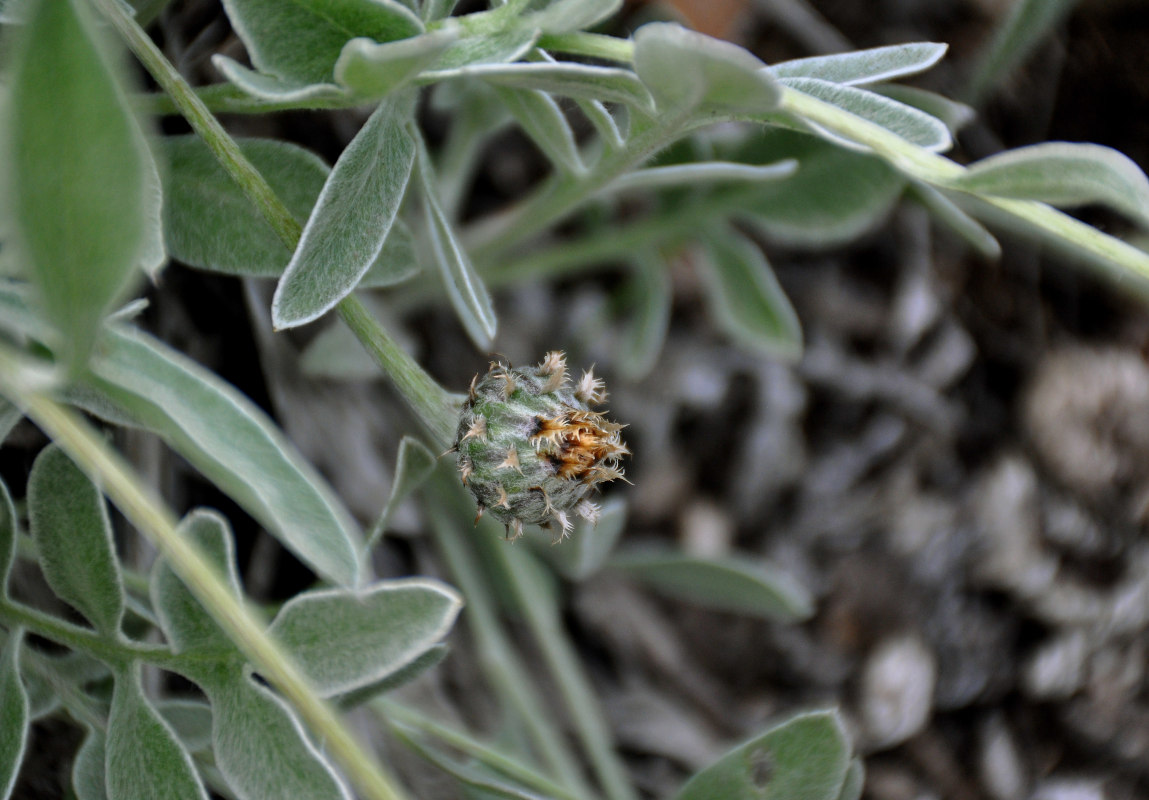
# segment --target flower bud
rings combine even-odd
[[[590,407],[606,401],[605,385],[588,370],[576,384],[569,381],[564,354],[550,351],[538,367],[513,368],[493,362],[485,376],[474,378],[462,411],[456,437],[457,464],[463,483],[478,501],[478,518],[486,511],[505,525],[512,540],[522,535],[524,524],[537,524],[547,529],[557,524],[556,542],[568,535],[573,526],[572,513],[595,523],[599,508],[589,499],[599,484],[624,477],[618,460],[629,451],[618,436],[623,426],[610,421]]]

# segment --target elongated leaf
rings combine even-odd
[[[742,216],[767,237],[790,245],[828,247],[844,243],[876,227],[886,218],[905,185],[904,179],[880,159],[843,149],[812,136],[775,128],[766,130],[739,154],[739,159],[764,164],[794,157],[799,163],[798,172],[791,178],[763,183],[744,201]]]
[[[524,89],[533,89],[563,96],[621,103],[649,111],[654,108],[650,93],[634,73],[628,70],[563,62],[517,62],[509,64],[494,64],[469,67],[465,73],[496,85]]]
[[[3,119],[8,200],[16,223],[15,240],[42,298],[44,310],[64,341],[64,351],[73,365],[85,359],[105,313],[123,293],[144,252],[148,198],[147,153],[117,80],[117,72],[94,38],[97,32],[87,20],[86,5],[73,0],[39,1],[24,31],[24,41],[10,78],[10,93]]]
[[[238,651],[228,637],[174,572],[165,560],[156,561],[150,581],[151,600],[165,636],[176,653],[198,650]],[[179,534],[195,544],[225,581],[237,599],[242,596],[234,562],[234,544],[229,525],[223,517],[213,511],[201,509],[192,512],[180,522]]]
[[[0,798],[9,798],[18,776],[26,745],[29,725],[29,700],[20,678],[19,657],[23,635],[22,629],[13,628],[8,631],[7,640],[0,654]]]
[[[272,307],[273,324],[279,329],[300,326],[321,316],[353,290],[381,253],[403,198],[415,158],[415,146],[406,129],[410,104],[406,97],[384,100],[338,159],[316,203],[297,248],[275,292]]]
[[[1074,7],[1079,0],[1019,0],[1008,6],[1009,10],[997,28],[989,45],[981,56],[963,98],[975,105],[981,105],[994,87],[998,85],[1033,52],[1034,47],[1055,28]]]
[[[105,765],[106,761],[106,740],[103,732],[93,728],[89,728],[84,740],[76,755],[72,769],[72,786],[78,800],[107,800],[106,777]]]
[[[923,112],[885,96],[874,92],[811,78],[787,78],[780,80],[784,85],[825,101],[887,129],[918,146],[934,152],[943,152],[951,148],[953,143],[949,130],[942,121]]]
[[[124,329],[111,332],[99,359],[92,364],[96,386],[164,439],[252,515],[314,571],[338,584],[352,584],[357,577],[360,534],[352,518],[315,470],[295,450],[263,412],[231,386],[187,358],[142,333]]]
[[[462,605],[462,599],[453,589],[437,581],[416,578],[380,582],[362,591],[320,590],[297,595],[284,605],[272,623],[270,631],[288,650],[320,694],[326,696],[345,693],[379,681],[411,663],[441,640],[449,630]]]
[[[660,111],[679,113],[695,108],[732,113],[760,113],[775,109],[782,93],[765,65],[748,51],[733,44],[689,30],[677,24],[660,22],[643,25],[634,35],[635,69],[654,97]]]
[[[545,92],[535,90],[519,89],[495,86],[496,93],[523,129],[548,159],[559,169],[576,175],[584,172],[585,168],[579,155],[573,132],[557,103]]]
[[[954,135],[975,119],[978,113],[968,105],[927,90],[898,84],[887,84],[868,88],[899,102],[916,108],[942,121]]]
[[[609,186],[611,191],[627,191],[655,189],[683,186],[692,187],[707,183],[755,182],[787,178],[795,174],[798,168],[798,162],[792,158],[777,163],[763,166],[733,162],[711,161],[640,169],[621,176]]]
[[[940,191],[926,184],[914,183],[911,187],[911,192],[927,209],[937,219],[948,227],[984,258],[991,260],[997,260],[1001,254],[1001,247],[994,235],[972,217],[967,214]]]
[[[212,63],[232,85],[250,97],[275,103],[288,103],[305,107],[322,108],[341,105],[350,95],[349,90],[330,82],[312,82],[266,74],[252,70],[223,55],[217,54],[212,57]]]
[[[464,37],[451,44],[420,77],[421,82],[431,82],[465,75],[465,68],[483,64],[505,63],[515,61],[525,55],[535,43],[541,33],[538,29],[522,26],[517,26],[497,32]]]
[[[174,734],[144,696],[140,683],[138,665],[134,665],[116,676],[107,730],[105,767],[108,798],[139,798],[156,796],[157,789],[162,786],[162,796],[174,800],[207,800],[207,796],[188,755]]]
[[[167,159],[165,225],[167,244],[172,256],[189,265],[228,274],[261,277],[280,276],[291,258],[291,252],[198,136],[181,136],[162,139],[161,149]],[[318,156],[298,146],[271,139],[238,139],[243,154],[265,178],[278,196],[299,221],[307,219],[330,171]]]
[[[380,43],[364,38],[353,39],[345,45],[334,68],[336,82],[362,97],[382,97],[394,91],[412,79],[422,70],[435,62],[442,52],[458,38],[458,31],[451,27],[392,42]]]
[[[849,747],[841,721],[835,712],[824,711],[801,714],[734,749],[693,777],[676,796],[677,800],[836,800],[846,778],[850,756]]]
[[[452,305],[469,336],[479,349],[488,351],[497,330],[497,322],[490,296],[457,237],[438,200],[428,157],[420,147],[419,158],[419,169],[423,187],[423,199],[433,251]]]
[[[802,333],[797,315],[758,247],[732,229],[706,236],[706,250],[708,257],[701,263],[714,323],[740,344],[768,356],[789,359],[798,358],[802,349]]]
[[[363,289],[388,287],[402,283],[418,274],[421,268],[411,230],[401,219],[396,218],[379,254],[357,286]]]
[[[837,54],[797,59],[779,63],[769,67],[776,78],[813,78],[848,85],[863,85],[891,81],[931,69],[944,55],[949,45],[929,42],[921,42],[874,48]]]
[[[808,592],[790,576],[758,560],[740,556],[732,556],[719,559],[704,559],[672,551],[651,550],[620,554],[611,560],[610,565],[623,570],[665,594],[709,608],[747,614],[770,619],[799,620],[808,618],[813,612],[813,602]]]
[[[1113,149],[1094,144],[1051,142],[1005,152],[973,163],[964,176],[953,182],[955,188],[981,194],[1046,202],[1056,206],[1071,206],[1100,203],[1122,212],[1149,226],[1149,180],[1135,162]]]
[[[81,613],[104,635],[113,636],[118,632],[124,609],[124,594],[118,562],[115,555],[109,516],[101,493],[61,449],[52,444],[41,452],[34,463],[28,482],[28,504],[30,531],[37,545],[41,568],[48,583],[59,597]]]
[[[138,266],[154,281],[168,260],[163,227],[164,207],[164,191],[160,172],[152,149],[137,125],[134,130],[139,138],[138,148],[144,163],[144,221]]]
[[[331,83],[334,66],[344,45],[353,38],[365,37],[381,43],[414,36],[423,32],[422,22],[411,10],[394,0],[309,0],[305,2],[284,2],[280,0],[224,0],[224,5],[233,27],[244,43],[254,66],[261,72],[309,83]]]
[[[555,0],[543,10],[529,17],[528,24],[536,27],[548,34],[560,34],[571,33],[588,28],[614,15],[622,7],[622,0]]]
[[[640,379],[652,370],[661,352],[669,327],[673,297],[673,289],[666,264],[656,252],[640,252],[634,260],[635,267],[623,293],[624,298],[628,305],[628,320],[619,344],[618,369],[630,379]]]
[[[367,542],[367,550],[373,548],[385,531],[391,515],[406,498],[429,478],[436,464],[436,457],[419,440],[405,435],[401,440],[396,461],[395,474],[390,494],[377,522],[373,528]]]
[[[350,800],[350,795],[328,762],[309,740],[299,721],[287,705],[268,690],[236,671],[227,680],[216,680],[201,684],[209,696],[213,712],[213,740],[216,765],[239,797],[249,800]]]
[[[8,577],[15,557],[18,532],[18,526],[15,508],[10,494],[4,482],[0,478],[0,598],[6,598]]]

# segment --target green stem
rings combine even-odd
[[[237,598],[197,546],[178,533],[176,517],[87,422],[70,410],[36,389],[35,380],[10,350],[0,348],[0,385],[14,402],[96,482],[130,522],[154,544],[178,576],[248,659],[290,702],[367,798],[375,800],[399,800],[402,795],[324,700],[318,697],[290,658],[268,635],[259,619]]]
[[[530,788],[534,789],[556,800],[581,800],[578,796],[510,756],[473,738],[464,732],[435,720],[415,710],[379,697],[371,703],[372,709],[389,725],[399,724],[433,737],[447,745]]]
[[[513,548],[480,531],[479,539],[500,565],[520,612],[524,615],[568,709],[579,737],[609,800],[637,800],[637,795],[615,750],[610,729],[593,688],[580,668],[578,653],[565,634],[553,591],[539,580],[542,568],[526,550]]]
[[[867,146],[909,176],[948,190],[963,191],[954,182],[966,173],[965,168],[947,158],[915,146],[888,130],[828,103],[788,88],[783,88],[782,109]],[[1128,270],[1142,279],[1149,279],[1149,254],[1079,221],[1043,203],[985,196],[969,193],[970,197],[1001,213],[1026,223],[1058,243],[1070,246],[1117,282],[1129,277],[1122,272]]]
[[[538,46],[545,50],[629,64],[634,61],[634,50],[633,41],[612,36],[583,32],[576,32],[567,34],[545,35],[539,39]]]
[[[525,727],[544,762],[554,775],[577,796],[588,799],[594,796],[558,731],[549,722],[550,716],[533,689],[534,684],[499,625],[497,612],[491,600],[492,593],[477,563],[475,554],[458,529],[459,512],[450,499],[456,487],[444,476],[440,474],[432,478],[434,491],[427,492],[424,507],[429,517],[435,542],[454,579],[466,598],[468,623],[472,629],[484,673],[492,686]]]

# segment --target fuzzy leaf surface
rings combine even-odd
[[[924,112],[880,94],[870,91],[811,78],[785,78],[780,81],[785,85],[833,105],[883,127],[915,145],[934,152],[943,152],[951,148],[953,143],[949,130],[942,121]]]
[[[210,705],[204,702],[180,698],[169,698],[156,703],[157,710],[175,733],[185,748],[190,752],[194,753],[207,750],[211,744],[211,735],[212,717]]]
[[[56,595],[78,611],[106,636],[115,636],[118,632],[124,609],[124,595],[118,560],[115,554],[110,521],[102,493],[59,447],[51,444],[36,457],[28,481],[28,507],[30,532],[37,546],[41,568],[47,581]]]
[[[705,248],[708,257],[700,261],[714,322],[737,342],[750,349],[771,357],[797,359],[802,352],[802,331],[797,315],[758,246],[732,229],[726,228],[722,232],[707,236]]]
[[[213,711],[213,740],[216,765],[238,796],[244,800],[350,800],[350,795],[326,759],[310,741],[301,724],[287,705],[269,690],[255,683],[237,668],[225,678],[206,680],[200,684],[210,699]]]
[[[323,108],[330,104],[346,101],[349,91],[331,82],[311,82],[278,76],[255,71],[221,54],[217,54],[212,57],[213,66],[237,89],[244,95],[271,102],[290,103],[304,107]]]
[[[363,97],[382,97],[404,85],[425,68],[433,64],[443,51],[458,38],[458,32],[450,27],[391,42],[379,43],[367,38],[352,39],[344,47],[334,69],[335,80],[340,85]]]
[[[513,62],[525,55],[537,41],[541,31],[534,28],[516,26],[505,30],[487,34],[469,36],[459,39],[445,49],[436,60],[420,77],[420,81],[429,82],[466,75],[466,68],[477,65]]]
[[[412,278],[420,272],[422,268],[416,249],[413,235],[410,229],[400,218],[396,218],[379,254],[359,282],[358,287],[364,289],[389,287],[400,284]]]
[[[403,579],[380,582],[361,591],[319,590],[296,595],[284,605],[270,626],[270,632],[288,650],[322,697],[345,693],[379,681],[409,664],[443,638],[450,629],[462,605],[462,600],[454,590],[442,583],[428,579]]]
[[[394,0],[224,0],[224,7],[235,31],[243,41],[254,66],[261,72],[307,83],[331,83],[334,66],[345,44],[353,38],[365,37],[381,43],[414,36],[423,32],[422,21],[410,9]]]
[[[315,572],[338,584],[352,584],[357,578],[360,532],[351,516],[314,468],[308,464],[260,409],[229,384],[186,357],[141,332],[125,328],[111,331],[100,357],[92,366],[96,385],[149,429],[157,433],[253,516]]]
[[[21,680],[19,665],[19,655],[23,638],[22,629],[10,628],[4,646],[0,653],[0,798],[9,798],[18,776],[26,745],[30,718],[28,697]]]
[[[863,85],[896,80],[931,69],[944,55],[949,46],[941,43],[917,42],[792,60],[779,63],[769,67],[776,78],[814,78],[839,84],[852,85]]]
[[[170,567],[166,560],[160,560],[155,563],[150,582],[151,599],[165,635],[176,653],[206,649],[238,652],[232,642]],[[223,577],[237,600],[242,596],[234,561],[234,544],[229,525],[225,519],[213,511],[195,510],[182,520],[178,529],[180,535],[195,543],[215,569]]]
[[[140,682],[138,665],[133,665],[129,670],[117,675],[108,719],[105,766],[107,791],[110,800],[161,796],[165,800],[207,800],[207,795],[196,773],[189,756],[171,730],[145,697]]]
[[[748,51],[736,45],[689,30],[675,23],[654,22],[641,26],[634,35],[635,70],[654,97],[660,112],[682,113],[696,108],[731,113],[755,113],[768,112],[776,107],[781,97],[780,88],[763,63]]]
[[[381,252],[402,202],[415,158],[415,145],[406,129],[409,105],[407,98],[396,98],[383,101],[338,159],[327,180],[304,229],[297,248],[276,290],[272,305],[272,323],[279,329],[300,326],[326,313],[355,288]]]
[[[173,257],[192,266],[233,275],[268,277],[282,275],[292,253],[220,164],[200,137],[189,135],[162,139],[162,151],[167,159],[165,229],[168,247]],[[298,221],[307,219],[330,171],[319,157],[307,150],[285,142],[267,139],[237,139],[241,151],[265,178]]]
[[[955,134],[975,119],[978,113],[968,105],[951,99],[937,93],[915,87],[898,84],[886,84],[878,86],[868,87],[873,91],[909,106],[916,108],[942,121],[951,132]]]
[[[846,777],[850,755],[849,747],[842,724],[836,713],[827,711],[801,714],[732,750],[694,776],[676,796],[677,800],[836,800]]]
[[[473,342],[482,350],[489,349],[497,330],[497,321],[491,299],[487,290],[458,239],[438,199],[428,159],[421,149],[419,170],[423,186],[423,198],[433,252],[453,308]]]
[[[759,560],[736,556],[714,559],[695,557],[672,551],[638,551],[619,555],[611,560],[611,566],[621,569],[663,594],[708,608],[746,614],[767,619],[794,621],[806,619],[813,613],[813,600],[805,589],[787,574],[765,564]]]
[[[571,33],[588,28],[614,15],[622,7],[622,0],[555,0],[544,9],[529,18],[529,23],[549,34],[560,34]]]
[[[15,556],[18,531],[18,525],[15,507],[10,494],[5,483],[0,479],[0,597],[7,597],[7,581]]]
[[[774,164],[764,165],[755,165],[733,162],[709,161],[697,163],[650,167],[633,171],[621,176],[609,186],[611,191],[629,191],[683,187],[694,187],[707,183],[754,182],[783,179],[794,175],[798,168],[798,163],[791,158]]]
[[[654,109],[650,93],[634,73],[629,70],[564,62],[517,62],[508,64],[492,64],[468,68],[467,74],[495,85],[534,90],[570,97],[620,103],[647,111]]]
[[[533,142],[554,165],[563,171],[577,175],[585,171],[572,130],[565,116],[555,100],[543,91],[495,86],[495,92]]]
[[[436,464],[436,458],[427,447],[414,437],[404,436],[400,443],[396,460],[395,473],[390,494],[371,535],[368,547],[373,546],[383,534],[391,516],[401,503],[430,477]]]
[[[94,39],[98,32],[86,18],[87,7],[70,0],[50,0],[33,6],[11,74],[4,123],[7,202],[15,224],[15,241],[40,295],[47,318],[54,324],[72,364],[85,360],[107,309],[123,294],[145,251],[148,207],[148,153],[117,80],[117,70]]]
[[[72,786],[78,800],[107,800],[106,779],[106,740],[103,732],[90,728],[74,759],[71,778]]]
[[[0,397],[0,445],[3,445],[8,436],[17,424],[22,420],[23,416],[21,411],[2,397]]]
[[[1149,179],[1136,163],[1116,150],[1095,144],[1050,142],[1008,151],[976,162],[952,185],[965,191],[994,196],[1042,201],[1056,206],[1074,206],[1095,203],[1103,204],[1130,216],[1144,226],[1149,226]]]

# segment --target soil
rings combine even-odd
[[[785,568],[815,594],[818,610],[811,621],[795,626],[704,610],[653,595],[610,571],[566,588],[568,624],[610,713],[617,741],[647,797],[670,797],[685,775],[787,711],[840,705],[868,770],[865,796],[874,800],[1087,800],[1149,797],[1149,543],[1144,534],[1149,505],[1149,317],[1142,303],[1028,241],[1003,236],[1000,261],[982,261],[914,206],[903,203],[880,228],[844,249],[813,253],[762,243],[803,324],[807,352],[798,364],[769,363],[732,345],[710,323],[687,255],[672,267],[675,296],[670,332],[655,368],[638,382],[621,378],[602,317],[618,279],[610,270],[551,284],[528,284],[497,294],[501,352],[519,364],[561,347],[608,378],[612,416],[628,423],[630,517],[623,544],[661,540],[702,554],[744,553]],[[159,335],[226,377],[271,411],[365,521],[385,498],[404,413],[383,384],[304,381],[293,361],[299,342],[266,334],[266,289],[173,266],[167,271],[146,318]],[[950,154],[964,163],[1009,148],[1053,139],[1108,144],[1149,166],[1149,4],[1084,1],[997,90]],[[1008,2],[961,0],[809,0],[820,19],[790,13],[799,1],[738,3],[725,33],[769,62],[810,54],[812,41],[860,47],[924,40],[950,42],[947,59],[915,83],[953,96],[960,91]],[[237,521],[246,586],[255,596],[272,600],[300,590],[309,576],[187,467],[146,440],[128,437],[153,464],[175,507],[214,504]],[[169,56],[197,81],[214,80],[209,55],[242,51],[214,1],[174,2],[156,28]],[[421,361],[447,386],[462,391],[489,356],[474,351],[448,312],[426,308],[403,319]],[[235,132],[279,136],[306,144],[332,162],[362,117],[295,113],[225,120]],[[431,692],[443,707],[480,727],[487,713],[464,624]],[[508,139],[493,149],[479,185],[494,203],[519,191],[538,173],[539,162],[522,139]],[[379,565],[385,574],[441,573],[412,508],[404,508]],[[454,791],[396,752],[400,769],[430,797],[450,797]],[[1082,216],[1114,233],[1128,233],[1127,222],[1088,208]],[[28,460],[6,461],[3,476],[19,487]],[[652,8],[627,8],[632,27]],[[38,441],[27,429],[19,435],[30,453]]]

